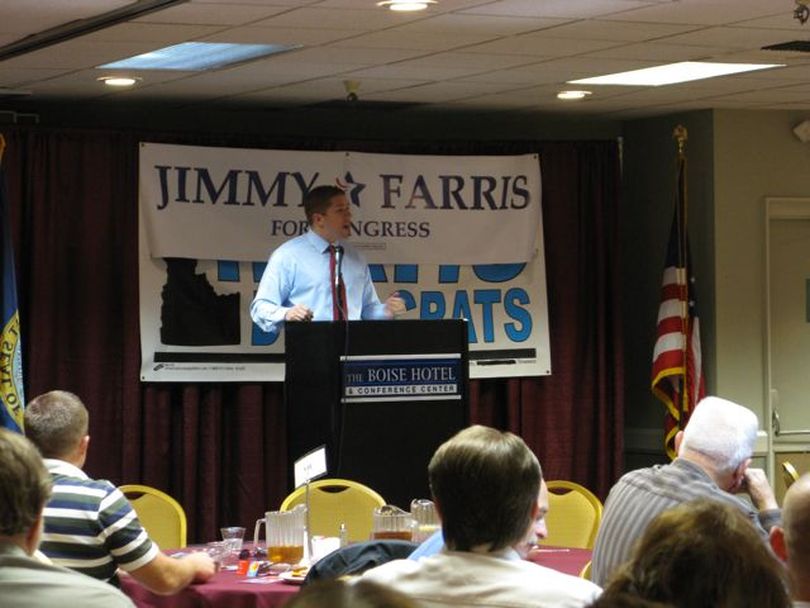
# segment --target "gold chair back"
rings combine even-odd
[[[579,577],[587,580],[591,580],[591,576],[592,562],[590,559],[584,566],[578,575]]]
[[[161,549],[180,548],[185,547],[187,543],[187,521],[183,507],[173,498],[167,494],[153,487],[136,484],[126,484],[118,488],[125,495],[132,505],[142,525],[151,538]]]
[[[783,461],[781,464],[782,471],[786,489],[790,487],[793,483],[799,479],[799,475],[795,467],[788,461]]]
[[[549,493],[549,511],[546,517],[548,535],[542,544],[566,547],[592,549],[595,541],[602,514],[602,503],[596,496],[585,487],[570,481],[558,480],[547,481]]]
[[[341,522],[345,525],[348,540],[353,542],[368,541],[371,534],[374,508],[385,505],[385,500],[376,491],[358,482],[337,478],[315,480],[310,483],[310,534],[334,537],[339,536]],[[306,499],[306,486],[301,486],[287,496],[280,507],[282,511],[289,510],[299,504],[304,504]]]

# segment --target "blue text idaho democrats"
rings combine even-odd
[[[467,318],[469,344],[492,343],[497,339],[517,343],[525,342],[532,336],[533,324],[531,312],[528,307],[531,303],[531,297],[524,287],[508,284],[517,279],[527,266],[526,263],[476,265],[471,267],[476,279],[487,285],[470,289],[452,288],[459,283],[461,266],[455,265],[427,266],[431,270],[438,269],[438,284],[448,286],[441,290],[435,289],[429,290],[419,288],[420,266],[413,264],[394,265],[392,278],[386,271],[385,266],[376,264],[369,265],[372,278],[378,288],[390,283],[404,300],[408,311],[417,310],[419,320]],[[251,345],[258,346],[274,344],[279,334],[271,335],[252,324]],[[220,278],[227,274],[233,277],[234,265],[238,274],[238,262],[218,262]],[[259,283],[267,262],[254,262],[252,266],[253,283]],[[496,312],[501,309],[508,320],[496,325]],[[383,299],[388,293],[381,293]]]

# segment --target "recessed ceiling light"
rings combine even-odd
[[[219,68],[233,64],[241,63],[298,48],[302,45],[213,43],[201,42],[186,42],[99,66],[104,69],[200,71]]]
[[[679,83],[777,67],[784,67],[785,64],[713,63],[709,62],[681,62],[654,67],[589,78],[567,81],[571,84],[658,86]]]
[[[134,85],[143,79],[136,77],[110,76],[106,76],[96,79],[99,81],[104,83],[105,85],[117,87],[129,87]]]
[[[436,0],[384,0],[376,3],[378,7],[387,7],[389,10],[403,12],[416,11],[425,10],[429,5],[436,4]]]
[[[581,90],[564,90],[557,93],[557,98],[563,100],[579,100],[583,99],[592,94],[591,91]]]

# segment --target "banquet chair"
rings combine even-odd
[[[579,577],[587,580],[591,580],[592,560],[589,560],[582,568],[578,575]]]
[[[385,500],[374,490],[358,482],[337,478],[327,478],[310,482],[310,535],[315,536],[320,535],[330,537],[340,537],[340,525],[344,524],[348,540],[355,542],[369,540],[372,531],[373,509],[385,505]],[[302,485],[287,496],[280,507],[282,511],[290,510],[300,504],[304,504],[306,500],[306,485]]]
[[[143,527],[154,542],[162,549],[177,548],[185,547],[187,543],[187,521],[183,507],[172,497],[158,489],[143,485],[135,484],[126,484],[118,488],[131,503]]]
[[[603,506],[599,499],[585,487],[570,481],[558,480],[547,481],[549,496],[549,511],[546,516],[547,536],[541,543],[545,544],[564,547],[592,549],[601,519]]]
[[[790,487],[793,483],[799,479],[799,475],[795,467],[788,461],[783,461],[781,464],[782,471],[786,489]]]

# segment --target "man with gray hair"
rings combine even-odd
[[[600,589],[588,581],[552,570],[522,559],[520,554],[527,549],[534,534],[535,523],[544,517],[547,506],[547,492],[539,463],[522,439],[513,434],[482,426],[473,426],[461,431],[438,448],[429,465],[428,473],[431,490],[441,521],[445,547],[437,554],[425,557],[392,561],[366,572],[362,578],[387,585],[416,599],[426,608],[458,606],[529,608],[585,606],[599,595]]]
[[[210,556],[203,552],[195,552],[176,559],[164,555],[142,527],[133,508],[121,492],[110,481],[90,479],[83,471],[90,440],[88,432],[88,412],[77,395],[64,391],[52,391],[37,397],[28,403],[24,416],[26,434],[39,449],[53,481],[53,494],[44,511],[44,527],[41,550],[54,562],[117,586],[119,567],[155,593],[168,595],[176,593],[193,582],[205,582],[215,573],[215,565]]]
[[[810,608],[810,474],[805,474],[790,486],[785,495],[783,505],[783,525],[772,528],[770,538],[772,550],[786,564],[790,586],[790,593],[796,607]]]
[[[51,493],[51,479],[35,447],[24,437],[0,427],[0,533],[0,605],[20,608],[61,605],[67,603],[85,608],[132,608],[132,602],[118,590],[107,584],[62,567],[40,561],[34,557],[41,536],[43,508]]]
[[[679,456],[671,463],[633,471],[624,475],[611,490],[606,502],[593,553],[592,578],[597,584],[604,585],[614,571],[631,556],[633,547],[653,519],[662,512],[681,504],[704,498],[728,504],[740,509],[750,520],[765,542],[771,528],[780,523],[781,515],[772,490],[763,470],[749,467],[754,448],[758,426],[757,416],[748,409],[730,401],[716,397],[706,397],[696,406],[685,429],[675,436],[675,446]],[[734,495],[741,493],[748,494],[754,506]]]

